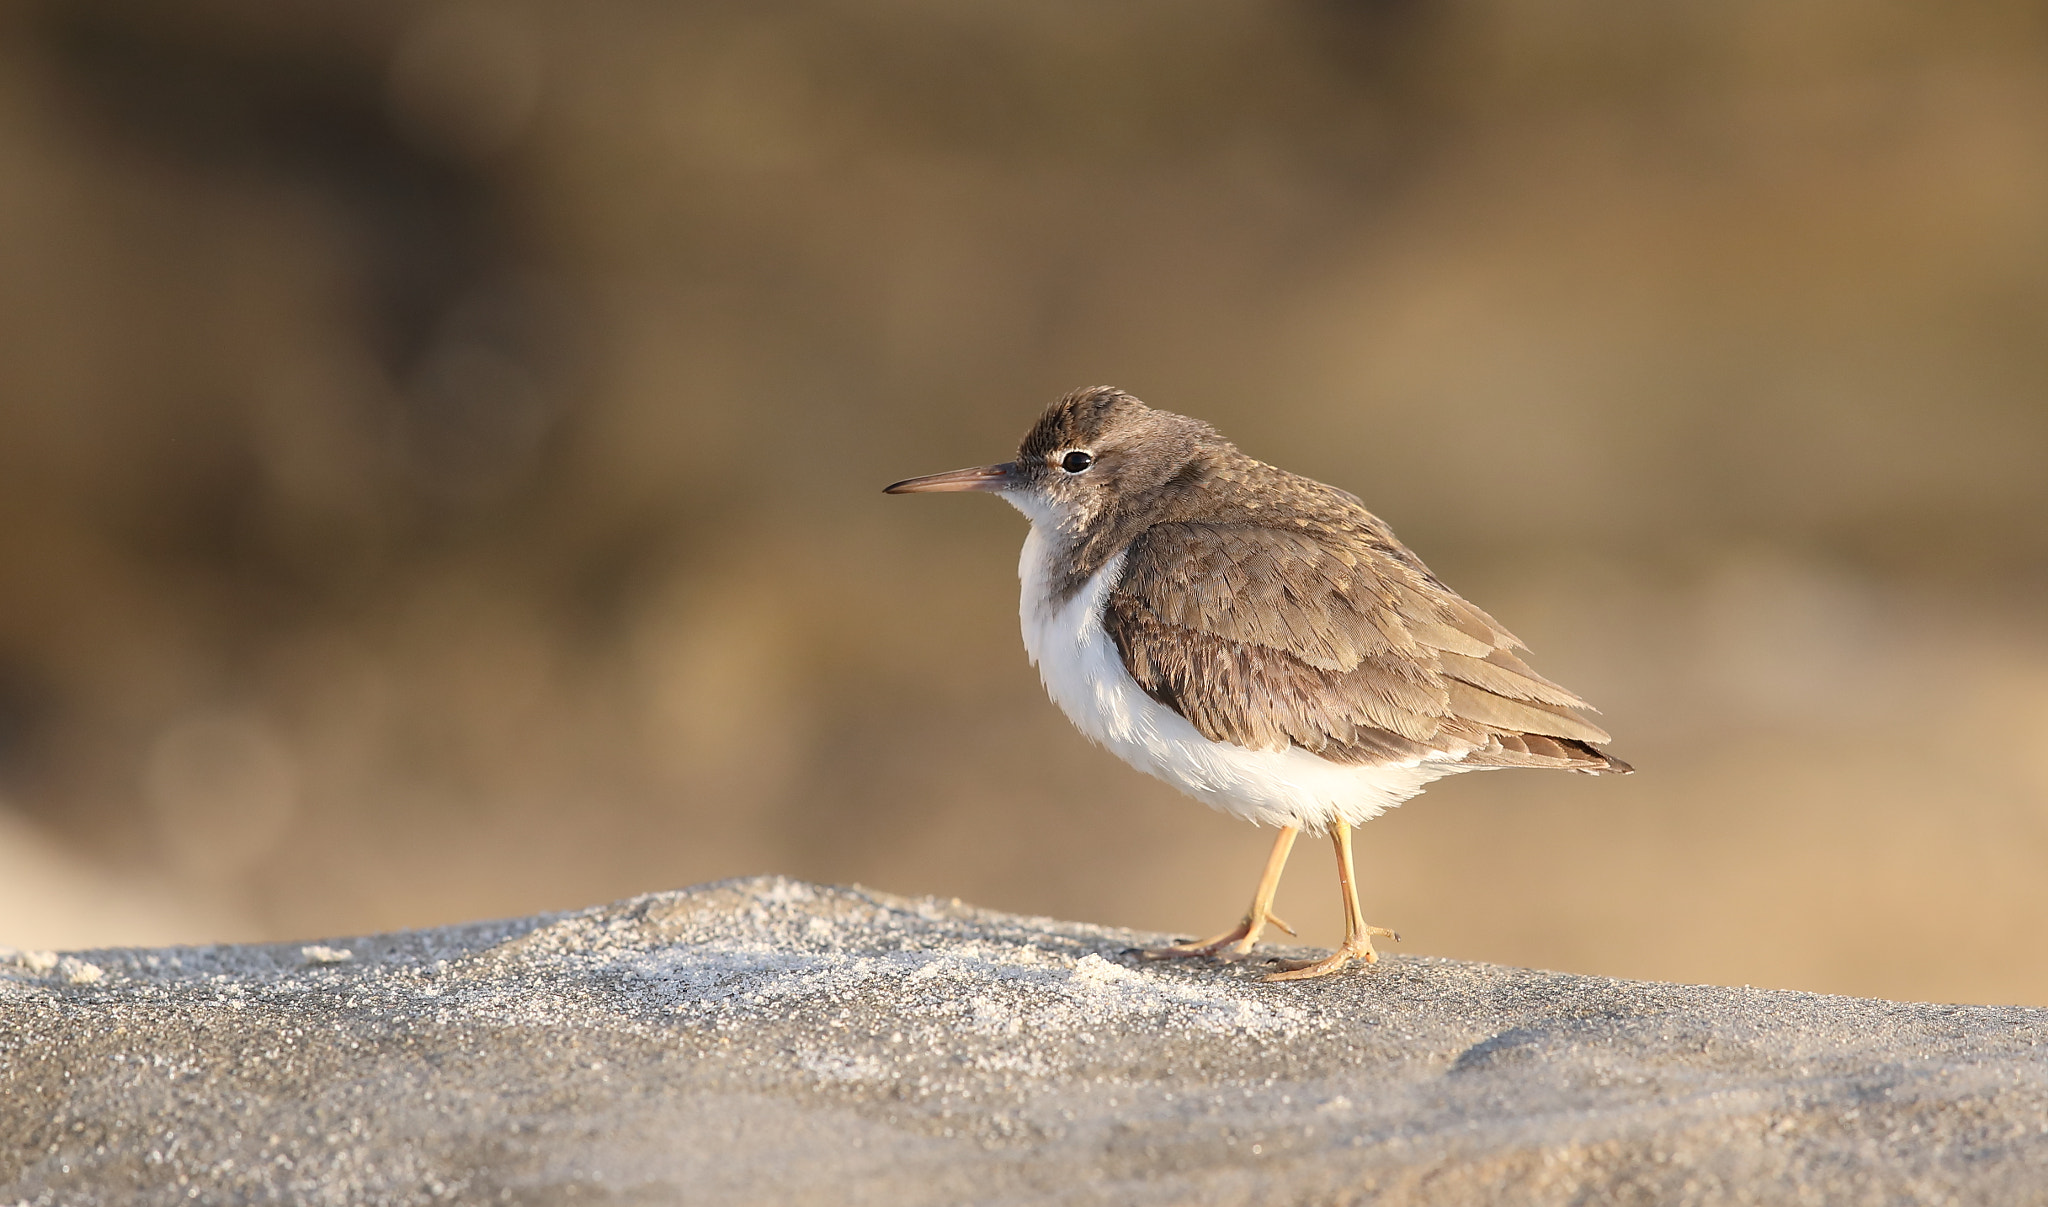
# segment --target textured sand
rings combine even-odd
[[[767,878],[644,897],[576,914],[310,944],[23,954],[0,959],[0,1203],[310,1202],[947,1203],[2025,1202],[2048,1197],[2048,1010],[1907,1004],[1784,992],[1641,983],[1397,956],[1359,974],[1307,984],[1260,984],[1257,966],[1140,964],[1123,953],[1151,936]]]

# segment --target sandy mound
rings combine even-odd
[[[1705,1202],[2021,1201],[2048,1183],[2048,1010],[1903,1004],[1782,992],[1638,983],[1398,956],[1355,976],[1267,986],[1254,966],[1141,964],[1124,950],[1157,937],[764,877],[656,895],[569,915],[308,944],[4,954],[0,965],[0,1202],[71,1204],[282,1199],[306,1202],[960,1203]]]

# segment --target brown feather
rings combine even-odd
[[[1552,707],[1508,699],[1453,678],[1448,684],[1451,707],[1457,716],[1507,732],[1571,738],[1592,742],[1609,741],[1609,735],[1590,723]]]
[[[1439,656],[1439,663],[1445,673],[1471,686],[1515,700],[1534,701],[1571,708],[1588,708],[1585,702],[1572,693],[1533,675],[1521,674],[1495,663],[1490,656],[1484,660],[1444,651]]]

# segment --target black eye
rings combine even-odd
[[[1069,452],[1063,457],[1060,463],[1062,469],[1071,474],[1078,474],[1088,469],[1093,463],[1094,459],[1090,453],[1078,450]]]

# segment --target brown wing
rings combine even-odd
[[[1606,733],[1579,714],[1586,702],[1536,673],[1510,651],[1520,643],[1488,615],[1445,588],[1381,524],[1371,521],[1350,531],[1282,529],[1253,523],[1172,523],[1155,526],[1132,543],[1102,619],[1131,675],[1148,694],[1185,716],[1204,736],[1255,749],[1279,749],[1291,744],[1342,762],[1403,761],[1436,752],[1460,754],[1466,763],[1626,770],[1591,744],[1609,740]]]

